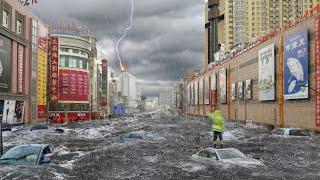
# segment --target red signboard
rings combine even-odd
[[[50,99],[51,103],[58,103],[58,75],[59,49],[59,38],[55,37],[51,38],[50,57]]]
[[[38,118],[45,118],[46,116],[46,105],[38,105]]]
[[[211,111],[215,110],[217,106],[217,91],[213,90],[212,89],[210,96],[211,104],[210,102],[211,106]]]
[[[75,102],[73,101],[79,102],[79,101],[83,102],[87,102],[88,101],[89,89],[89,85],[88,72],[82,71],[73,70],[65,69],[60,69],[59,72],[59,82],[60,86],[59,101],[70,101]]]
[[[38,48],[46,52],[47,52],[47,42],[46,38],[42,37],[40,37],[38,41]]]
[[[317,17],[316,20],[316,34],[315,49],[316,47],[315,54],[315,61],[316,59],[315,66],[315,83],[316,85],[315,89],[317,90],[316,95],[316,101],[315,105],[316,113],[316,124],[319,128],[320,126],[320,89],[320,41],[320,17]]]
[[[22,45],[18,44],[18,75],[17,79],[18,93],[23,93],[24,87],[24,47]]]

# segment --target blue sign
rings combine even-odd
[[[306,27],[294,33],[286,36],[284,44],[284,99],[303,99],[308,98],[308,31]]]

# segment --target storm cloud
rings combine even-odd
[[[185,77],[185,73],[187,69],[201,69],[203,62],[204,12],[204,1],[194,0],[134,0],[135,9],[134,16],[134,26],[120,46],[121,56],[129,65],[129,72],[137,77],[137,85],[140,86],[144,95],[151,96],[157,95]],[[68,22],[77,23],[89,27],[92,35],[97,37],[98,42],[97,46],[111,63],[114,68],[117,61],[117,57],[115,49],[116,42],[124,30],[125,26],[129,24],[129,18],[131,9],[130,0],[48,0],[40,0],[39,3],[31,7],[32,11],[41,18],[48,22],[52,22],[59,18]]]

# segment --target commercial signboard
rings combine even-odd
[[[284,99],[301,99],[308,98],[308,64],[309,66],[308,59],[308,32],[307,28],[303,28],[296,32],[285,37],[284,46]]]
[[[267,46],[259,51],[259,86],[258,84],[259,92],[259,100],[262,101],[266,101],[275,100],[275,55],[274,51],[276,45],[272,44],[268,46]]]
[[[102,106],[106,106],[107,104],[108,99],[107,101],[108,87],[108,61],[105,59],[103,59],[102,62],[102,73],[101,82],[102,96],[105,102],[106,103],[102,103]]]
[[[320,16],[316,17],[316,21],[315,44],[315,60],[316,58],[315,67],[315,87],[318,92],[320,92],[320,17],[318,17]],[[320,93],[316,93],[316,101],[315,105],[316,113],[316,123],[317,127],[320,127]]]
[[[24,60],[24,47],[22,45],[18,44],[17,48],[18,52],[18,59],[17,57],[18,62],[18,66],[17,68],[18,72],[17,75],[18,73],[17,81],[18,93],[23,93],[24,89],[24,63],[25,65]]]
[[[199,82],[199,104],[202,105],[203,103],[203,99],[204,95],[203,97],[204,93],[203,88],[204,83],[204,79],[202,77]]]
[[[57,37],[53,37],[51,38],[50,61],[50,100],[52,104],[58,103],[58,90],[59,86],[58,82],[58,78],[59,56],[59,38]]]
[[[86,103],[90,100],[88,99],[89,91],[89,83],[88,72],[84,71],[80,71],[67,69],[60,69],[59,72],[59,83],[61,87],[60,86],[59,101],[62,102],[79,102]]]
[[[219,99],[221,104],[226,104],[227,102],[227,78],[226,76],[227,70],[224,68],[220,70],[219,75]]]
[[[0,92],[9,92],[11,83],[11,44],[11,40],[1,35],[0,36]]]
[[[243,81],[238,82],[238,86],[237,84],[238,90],[238,96],[239,100],[243,100],[244,99],[244,95],[243,88],[244,90],[243,85]]]
[[[209,83],[210,85],[209,78],[210,80],[209,76],[206,76],[204,80],[204,104],[206,104],[206,105],[210,104],[210,98],[209,100],[210,96],[210,90]]]
[[[42,118],[46,117],[46,104],[47,84],[47,42],[45,38],[41,38],[41,36],[38,41],[38,61],[37,80],[37,98],[38,114],[38,118]]]
[[[231,97],[232,101],[235,101],[236,99],[236,85],[237,84],[233,83],[231,85]]]
[[[252,81],[253,80],[249,79],[245,81],[245,98],[248,100],[252,99]]]

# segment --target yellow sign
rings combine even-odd
[[[47,88],[47,52],[41,49],[38,49],[38,70],[37,77],[38,81],[37,92],[37,99],[38,105],[46,105],[46,97],[45,97],[47,92],[45,91],[47,91],[46,86]]]

